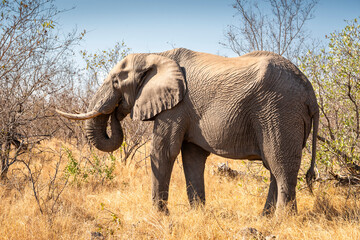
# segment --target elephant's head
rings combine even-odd
[[[56,111],[67,118],[78,120],[86,120],[86,127],[87,135],[92,144],[100,150],[108,152],[114,151],[121,146],[123,139],[123,134],[120,122],[127,114],[131,113],[131,118],[135,120],[148,120],[165,110],[170,109],[179,103],[185,94],[186,90],[186,86],[183,74],[180,68],[176,62],[169,58],[154,54],[131,54],[118,63],[111,71],[100,88],[99,88],[89,104],[88,112],[83,114],[72,114]],[[107,133],[107,123],[111,116],[111,137]]]

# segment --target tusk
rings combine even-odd
[[[101,115],[101,113],[96,111],[86,112],[88,113],[76,114],[72,114],[60,111],[60,110],[55,109],[57,113],[69,119],[78,120],[84,120],[93,118],[97,116]]]

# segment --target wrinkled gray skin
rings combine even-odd
[[[149,120],[154,121],[151,157],[152,179],[152,197],[154,205],[160,210],[167,212],[167,206],[170,177],[175,159],[181,150],[189,201],[193,206],[200,202],[205,203],[204,172],[206,158],[211,153],[221,156],[236,159],[262,160],[265,167],[270,171],[271,181],[267,198],[263,213],[268,214],[290,205],[296,212],[295,190],[302,152],[313,124],[315,137],[317,133],[318,119],[318,106],[312,86],[306,78],[292,63],[280,56],[269,52],[255,52],[236,58],[228,58],[182,49],[176,49],[155,54],[131,54],[117,64],[93,98],[88,110],[103,113],[99,116],[86,121],[87,136],[98,149],[105,151],[114,151],[121,145],[123,137],[120,122],[130,112],[132,119]],[[314,137],[312,163],[307,175],[307,180],[314,178],[314,165],[316,146],[316,139]],[[111,115],[112,137],[106,134],[107,121]]]

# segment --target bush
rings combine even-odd
[[[0,156],[0,176],[1,180],[7,179],[7,173],[11,165],[20,160],[24,151],[29,150],[42,140],[51,137],[57,129],[53,116],[53,110],[55,103],[62,101],[57,98],[66,90],[72,89],[77,72],[71,60],[72,54],[72,48],[84,35],[73,32],[63,36],[55,24],[56,17],[61,13],[53,4],[53,0],[38,0],[6,1],[0,1],[0,78],[0,141],[1,145]]]
[[[300,67],[310,80],[316,92],[321,113],[318,138],[320,145],[317,158],[323,167],[334,175],[339,174],[344,175],[349,179],[355,176],[360,177],[360,144],[359,140],[360,136],[360,64],[360,26],[357,18],[352,21],[349,21],[347,26],[342,31],[331,33],[327,38],[329,42],[327,49],[323,49],[318,53],[310,52],[300,60],[302,63]]]

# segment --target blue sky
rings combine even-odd
[[[231,6],[234,0],[149,0],[56,0],[55,2],[59,9],[76,8],[61,15],[58,23],[62,29],[69,31],[75,27],[80,31],[86,28],[87,34],[79,49],[85,49],[92,52],[113,47],[117,41],[123,41],[135,52],[158,52],[168,50],[174,47],[185,47],[193,50],[230,56],[236,56],[232,52],[219,45],[219,41],[224,40],[224,31],[228,25],[236,23],[236,18],[233,17],[236,12]],[[346,25],[345,19],[350,20],[360,16],[360,0],[320,0],[315,12],[315,18],[308,22],[306,27],[311,31],[313,36],[323,41],[324,35],[342,28]]]

